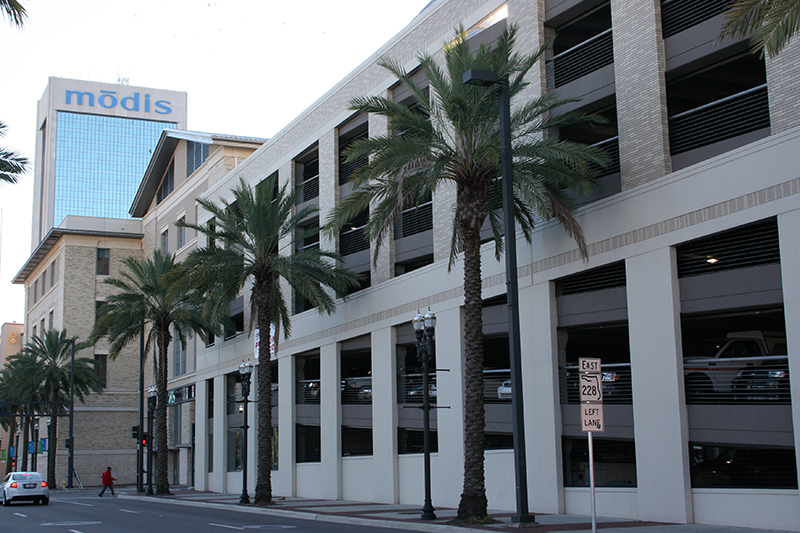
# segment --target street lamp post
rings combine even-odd
[[[513,421],[513,444],[514,450],[517,514],[512,517],[512,521],[520,523],[534,522],[536,516],[528,513],[527,472],[524,431],[524,417],[522,387],[520,331],[517,268],[516,237],[513,196],[513,157],[511,141],[511,123],[509,77],[498,78],[496,72],[471,69],[463,74],[463,84],[485,86],[498,85],[499,122],[501,137],[501,156],[502,198],[504,225],[505,260],[509,333],[509,345],[511,368],[512,403]]]
[[[157,398],[157,391],[155,387],[150,387],[148,390],[148,418],[147,441],[147,472],[148,486],[146,491],[146,495],[153,495],[153,463],[152,459],[153,451],[153,421]]]
[[[412,322],[417,340],[416,344],[418,357],[422,365],[423,381],[422,385],[423,411],[423,441],[424,463],[424,487],[425,497],[422,509],[421,519],[426,520],[436,519],[435,511],[431,501],[430,430],[430,409],[429,382],[430,363],[435,349],[434,336],[436,321],[435,314],[429,309],[424,317],[418,312]]]
[[[252,363],[248,360],[239,366],[241,388],[243,408],[243,420],[242,459],[242,493],[239,502],[241,504],[251,504],[247,490],[247,475],[248,463],[247,459],[248,449],[248,398],[250,393],[251,377],[253,369]]]
[[[144,340],[144,326],[143,326],[140,333],[139,373],[139,415],[137,451],[137,492],[144,492],[144,448],[143,444],[144,436],[144,352],[145,345]]]
[[[69,343],[71,347],[70,380],[69,421],[68,438],[69,444],[68,467],[68,475],[66,488],[73,489],[74,465],[74,451],[75,447],[74,434],[74,385],[75,363],[75,338],[70,339],[63,339],[59,341],[65,343]]]

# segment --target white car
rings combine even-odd
[[[505,380],[497,389],[497,395],[498,399],[503,400],[511,400],[512,396],[511,380]]]
[[[38,472],[12,472],[7,475],[0,484],[0,488],[2,491],[2,502],[4,506],[8,506],[13,501],[31,501],[35,503],[40,503],[45,505],[49,504],[49,488],[47,483]]]

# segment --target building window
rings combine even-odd
[[[186,228],[178,224],[177,229],[177,249],[181,249],[186,244],[185,239],[185,232]],[[185,223],[185,216],[183,216],[177,220],[180,224]]]
[[[48,315],[48,329],[53,329],[54,327],[54,310],[51,310]]]
[[[36,337],[37,335],[37,328],[35,324],[32,328],[32,337]]]
[[[166,230],[161,233],[161,250],[164,255],[166,255],[169,253],[168,238],[168,230]]]
[[[45,320],[43,317],[40,321],[40,330],[43,337],[45,333],[46,332],[45,325]]]
[[[55,283],[56,259],[51,263],[50,270],[50,280],[51,288]]]
[[[240,428],[234,428],[228,430],[228,447],[227,468],[228,472],[242,471],[242,456],[243,430]]]
[[[177,446],[182,443],[182,404],[178,404],[174,406],[174,429],[173,433],[174,445]]]
[[[94,359],[96,364],[95,368],[98,376],[101,382],[103,388],[107,388],[107,355],[103,354],[95,354]]]
[[[177,338],[174,344],[174,376],[182,375],[186,373],[186,350],[182,343]]]
[[[172,162],[171,162],[163,178],[159,188],[157,192],[157,204],[162,202],[174,189],[174,166]]]
[[[97,249],[96,270],[96,275],[109,275],[110,255],[110,249],[99,248]]]
[[[95,319],[96,321],[106,314],[107,310],[107,301],[95,301]]]
[[[209,145],[204,143],[189,141],[187,143],[187,177],[191,175],[208,157],[209,153]]]
[[[38,278],[33,284],[33,304],[34,302],[35,304],[38,299]]]

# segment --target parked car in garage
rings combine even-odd
[[[791,404],[788,358],[784,361],[761,365],[740,370],[737,374],[737,378],[733,383],[733,391],[734,397],[737,401],[777,403]]]
[[[2,492],[2,502],[5,507],[16,501],[29,501],[46,505],[49,504],[49,488],[47,483],[38,472],[12,472],[7,475],[0,484],[0,489]]]

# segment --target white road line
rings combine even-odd
[[[123,509],[119,509],[119,511],[128,513],[139,514],[139,512],[138,511]]]
[[[75,505],[93,507],[94,505],[95,504],[91,504],[74,501],[66,500],[55,500],[53,501],[57,501],[60,503],[66,503]]]
[[[207,525],[231,529],[243,530],[245,528],[241,527],[233,526],[221,524],[214,523],[210,523]]]
[[[29,516],[21,513],[14,513],[14,515],[21,517],[27,518]]]
[[[68,531],[70,532],[68,533],[84,533],[78,530],[72,529]]]

